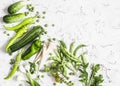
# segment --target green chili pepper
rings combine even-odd
[[[41,42],[42,41],[36,40],[31,44],[31,46],[25,51],[26,52],[22,54],[22,59],[25,60],[29,59],[29,58],[38,52],[39,52],[39,51],[42,45]]]
[[[22,52],[22,51],[17,55],[15,63],[12,70],[11,71],[9,75],[5,78],[3,79],[8,80],[9,79],[14,75],[18,68],[21,60]]]
[[[27,32],[28,28],[26,27],[22,27],[16,34],[13,38],[10,39],[6,47],[6,51],[8,52],[9,47],[19,38],[22,36],[23,36],[23,34]]]
[[[23,27],[24,26],[32,24],[35,22],[35,17],[30,17],[28,18],[27,18],[17,25],[16,25],[12,27],[10,27],[4,26],[5,29],[10,30],[17,30]]]

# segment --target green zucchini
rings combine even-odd
[[[25,36],[15,43],[9,47],[8,52],[10,54],[11,54],[16,51],[20,49],[31,42],[38,37],[44,32],[44,29],[40,26],[34,26],[33,29],[28,32]]]
[[[20,9],[24,7],[23,1],[19,1],[13,4],[8,7],[8,13],[13,14],[17,13]]]
[[[25,13],[19,13],[17,14],[6,15],[3,17],[3,21],[6,23],[12,23],[21,21],[25,16]]]

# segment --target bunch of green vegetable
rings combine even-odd
[[[39,26],[32,26],[34,27],[30,30],[29,31],[28,26],[34,23],[35,23],[35,18],[36,18],[39,16],[37,15],[34,17],[25,18],[24,20],[25,15],[26,17],[25,13],[17,13],[20,9],[24,7],[23,1],[18,1],[20,2],[17,2],[8,7],[8,11],[9,15],[5,15],[3,18],[3,21],[6,23],[11,23],[18,22],[22,20],[23,20],[22,22],[17,25],[16,25],[12,27],[3,26],[8,30],[12,30],[16,32],[15,36],[10,39],[6,47],[7,54],[8,52],[10,55],[14,52],[23,49],[21,48],[25,48],[27,45],[32,44],[24,51],[23,51],[17,55],[16,59],[13,64],[13,68],[12,68],[10,73],[9,74],[5,79],[7,80],[11,78],[15,73],[18,70],[21,60],[26,60],[33,56],[35,54],[39,52],[42,46],[42,41],[40,40],[40,36],[44,34],[45,32],[45,31],[42,26],[37,25]],[[26,74],[30,82],[31,86],[40,86],[35,80],[31,79],[30,75],[31,74],[27,73]],[[29,70],[32,71],[32,70],[33,69]]]
[[[86,52],[81,53],[79,56],[77,56],[78,50],[86,46],[87,45],[82,44],[78,45],[74,50],[74,44],[76,43],[72,42],[70,45],[69,51],[64,41],[60,41],[58,47],[57,45],[57,49],[53,51],[55,55],[50,55],[49,59],[47,60],[52,60],[52,61],[51,65],[47,66],[48,65],[45,65],[43,70],[41,70],[39,71],[46,72],[50,72],[53,77],[54,77],[56,82],[63,82],[67,84],[68,86],[72,86],[75,84],[71,82],[73,81],[69,81],[69,75],[75,75],[79,70],[80,74],[80,78],[79,76],[81,82],[84,83],[84,86],[100,86],[101,82],[102,84],[103,78],[102,80],[102,75],[97,76],[96,74],[100,68],[100,65],[96,65],[94,66],[93,64],[92,69],[92,73],[89,78],[87,70],[89,68],[88,64],[84,57],[84,54],[85,56]]]
[[[67,84],[69,86],[74,86],[74,84],[71,80],[70,82],[70,75],[74,75],[73,76],[78,72],[80,73],[79,80],[81,83],[82,81],[83,86],[101,86],[101,85],[103,81],[103,76],[98,74],[98,73],[100,69],[100,64],[92,65],[92,66],[86,61],[85,56],[86,52],[80,52],[79,54],[78,50],[87,46],[83,44],[81,44],[76,47],[75,46],[75,42],[72,42],[69,47],[69,50],[64,41],[60,40],[56,50],[54,50],[54,55],[50,54],[50,56],[48,59],[48,61],[52,61],[50,65],[44,65],[44,69],[39,71],[44,72],[48,72],[54,77],[56,82],[59,82]],[[13,52],[21,50],[23,48],[25,49],[27,45],[29,47],[25,50],[23,50],[16,56],[16,60],[12,60],[11,64],[13,64],[13,67],[11,71],[7,77],[5,77],[6,80],[10,79],[15,73],[18,70],[21,60],[27,60],[31,57],[39,52],[43,47],[43,43],[40,37],[41,35],[46,33],[42,26],[32,26],[34,27],[30,30],[29,31],[28,26],[34,23],[35,23],[36,18],[40,18],[41,17],[37,15],[34,17],[25,18],[26,14],[26,12],[22,13],[18,13],[18,11],[24,7],[23,1],[18,1],[20,2],[17,2],[8,7],[8,12],[9,14],[4,16],[2,20],[6,23],[14,23],[19,21],[20,23],[12,27],[5,26],[3,27],[7,30],[11,30],[16,32],[15,36],[10,39],[6,47],[6,51],[11,55]],[[29,81],[27,82],[32,86],[40,86],[40,85],[36,80],[31,77],[31,74],[34,74],[36,71],[36,63],[29,62],[30,68],[30,69],[25,72],[27,73],[25,73]],[[35,11],[34,10],[34,8],[30,3],[28,6],[27,4],[27,9],[31,12]],[[47,24],[45,24],[45,27],[47,27]],[[90,72],[88,71],[89,69],[90,71]],[[45,15],[45,12],[44,13]],[[20,21],[23,21],[21,22]],[[54,84],[55,86],[55,83]]]

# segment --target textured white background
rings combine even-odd
[[[99,63],[103,65],[102,70],[101,70],[104,75],[105,79],[103,86],[120,86],[120,0],[30,0],[35,7],[35,9],[41,13],[45,10],[47,12],[46,17],[46,19],[41,19],[40,25],[43,25],[47,23],[49,25],[48,30],[48,37],[55,37],[59,39],[64,39],[69,45],[69,42],[74,41],[78,43],[84,43],[88,45],[87,50],[88,48],[88,54],[87,58],[90,62],[95,63]],[[7,31],[7,33],[11,33],[9,37],[2,33],[6,30],[3,27],[4,23],[2,22],[2,18],[6,13],[7,15],[7,10],[6,10],[9,5],[18,0],[1,0],[0,5],[0,86],[18,86],[18,82],[11,80],[5,81],[4,78],[8,73],[10,67],[9,62],[10,58],[14,57],[13,56],[9,56],[5,51],[4,49],[7,42],[14,33],[12,32]],[[42,83],[43,82],[42,86],[52,86],[49,81],[51,81],[50,79],[46,79],[41,82]],[[54,22],[55,26],[55,28],[51,27],[52,22],[53,24]],[[75,85],[80,86],[80,84]]]

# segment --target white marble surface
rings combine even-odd
[[[38,10],[41,14],[43,11],[47,11],[46,18],[47,19],[41,20],[40,25],[43,25],[47,23],[48,25],[55,24],[54,28],[50,26],[48,28],[48,37],[55,37],[59,39],[64,39],[69,45],[69,42],[73,41],[73,40],[79,43],[84,43],[88,45],[87,50],[88,48],[88,54],[87,58],[90,62],[95,63],[99,63],[103,65],[102,70],[101,70],[104,75],[104,82],[103,86],[120,86],[120,35],[120,0],[30,0],[33,4],[34,5],[36,10]],[[3,27],[4,23],[2,21],[2,16],[6,14],[6,10],[9,5],[14,2],[19,0],[1,0],[0,5],[0,56],[0,86],[18,86],[18,83],[21,83],[13,80],[11,80],[5,81],[4,78],[8,73],[10,67],[9,62],[10,58],[12,58],[12,56],[10,56],[6,53],[4,49],[7,42],[14,33],[9,31],[6,32],[11,33],[9,37],[2,33],[6,30]],[[40,83],[43,83],[42,86],[52,86],[49,81],[51,80],[49,78],[48,80],[44,80]],[[82,86],[79,84],[75,85],[78,86]]]

